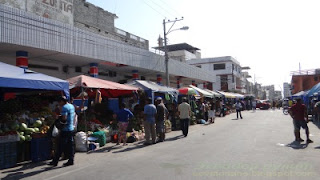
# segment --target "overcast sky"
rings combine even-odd
[[[298,70],[300,61],[302,69],[311,69],[320,68],[320,1],[316,0],[204,0],[200,0],[196,1],[192,0],[86,0],[108,11],[115,14],[119,17],[115,22],[116,27],[124,30],[128,32],[149,40],[150,47],[157,47],[157,39],[159,35],[163,36],[163,27],[162,22],[164,18],[171,19],[184,17],[183,21],[176,23],[173,29],[185,26],[189,26],[189,31],[175,31],[169,34],[168,37],[170,44],[180,43],[184,42],[201,49],[202,58],[224,56],[231,56],[237,59],[242,65],[251,67],[251,75],[256,77],[256,81],[265,85],[275,84],[276,89],[281,90],[283,82],[291,82],[290,72]]]

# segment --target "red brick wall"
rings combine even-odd
[[[297,93],[301,91],[305,91],[310,89],[315,85],[320,82],[320,75],[294,75],[293,74],[291,83],[293,87],[292,94],[293,94]]]

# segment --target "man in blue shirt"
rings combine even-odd
[[[74,126],[74,122],[73,124],[75,113],[75,109],[73,105],[68,103],[68,99],[66,97],[62,96],[59,100],[60,107],[62,107],[61,114],[61,121],[65,124],[63,128],[60,131],[60,137],[58,149],[53,160],[50,164],[50,165],[55,166],[57,166],[60,157],[61,157],[63,151],[64,155],[69,155],[68,159],[68,162],[63,164],[65,166],[69,166],[74,164],[74,148],[73,144],[74,140],[73,136]]]
[[[118,137],[118,142],[117,144],[118,146],[123,138],[123,144],[125,147],[127,140],[127,135],[126,137],[127,128],[129,123],[129,119],[133,118],[133,114],[130,110],[125,108],[126,106],[123,102],[120,106],[120,108],[121,108],[117,114],[118,126],[119,130]]]
[[[144,122],[145,136],[146,140],[145,145],[149,145],[151,144],[150,139],[150,135],[152,138],[152,144],[155,144],[156,142],[156,135],[155,124],[155,120],[157,112],[156,106],[152,104],[152,99],[150,98],[148,98],[146,102],[146,104],[144,108]]]

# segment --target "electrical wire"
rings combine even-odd
[[[144,0],[141,1],[143,2],[153,10],[163,17],[165,18],[167,17],[153,7]]]

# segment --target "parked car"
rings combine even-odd
[[[259,108],[261,110],[266,110],[270,108],[271,106],[271,104],[269,100],[257,100],[257,103],[256,108]]]

